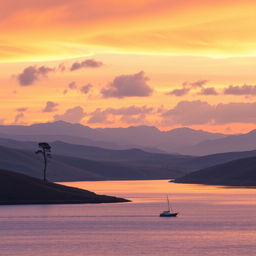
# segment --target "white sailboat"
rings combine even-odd
[[[167,194],[167,201],[168,209],[167,211],[163,211],[160,215],[160,217],[176,217],[178,214],[178,212],[173,212],[172,208],[171,208],[168,196]]]

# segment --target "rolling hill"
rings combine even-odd
[[[233,152],[216,154],[197,157],[169,154],[146,152],[140,149],[114,150],[96,147],[72,144],[59,141],[51,142],[53,157],[49,170],[52,179],[57,180],[66,178],[71,179],[68,173],[72,170],[73,176],[72,180],[81,180],[88,179],[92,180],[111,179],[142,179],[167,178],[178,177],[186,173],[234,160],[243,158],[256,156],[256,151]],[[0,138],[0,145],[4,146],[3,151],[9,151],[2,153],[6,160],[0,160],[0,167],[16,170],[26,170],[26,174],[38,177],[39,174],[31,170],[32,166],[41,171],[42,166],[41,159],[32,154],[38,146],[38,142],[26,142]],[[15,153],[20,156],[9,159],[7,158]],[[21,152],[23,157],[26,155],[26,159],[20,160]],[[11,148],[15,149],[12,152]],[[62,172],[59,171],[61,167]]]
[[[184,175],[182,171],[172,167],[167,164],[160,161],[157,164],[149,166],[140,162],[139,164],[119,161],[99,161],[82,158],[59,155],[55,155],[53,151],[53,158],[50,159],[47,174],[48,180],[57,181],[68,181],[91,180],[105,180],[152,179],[160,179],[173,178]],[[35,155],[33,150],[24,150],[11,148],[0,146],[0,168],[13,170],[33,177],[40,178],[42,177],[43,160],[40,155]]]
[[[82,158],[99,161],[126,162],[133,165],[148,165],[150,166],[155,165],[170,164],[174,162],[178,162],[184,159],[189,159],[193,157],[174,154],[160,153],[155,153],[144,151],[140,149],[133,148],[124,150],[116,150],[97,147],[92,146],[88,146],[77,144],[72,144],[60,141],[54,141],[50,143],[53,149],[53,153],[59,155],[63,155]],[[0,145],[11,148],[22,149],[26,149],[31,151],[35,151],[38,146],[38,142],[28,141],[19,141],[11,139],[0,138]]]

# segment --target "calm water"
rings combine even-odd
[[[163,180],[159,181],[119,181],[97,182],[79,182],[65,183],[70,185],[89,189],[99,193],[110,194],[125,197],[133,200],[132,203],[90,205],[68,205],[8,206],[0,206],[0,255],[7,256],[65,256],[69,255],[76,256],[88,255],[101,256],[156,255],[165,256],[169,255],[176,256],[196,255],[201,256],[230,256],[243,255],[256,256],[256,189],[230,189],[212,186],[175,184]],[[158,218],[159,213],[166,208],[165,196],[168,192],[173,208],[181,213],[178,218]]]

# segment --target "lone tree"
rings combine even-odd
[[[48,143],[44,142],[39,143],[38,145],[40,149],[35,152],[37,154],[42,154],[44,159],[44,163],[43,178],[44,182],[46,182],[47,181],[46,176],[46,172],[47,168],[48,158],[51,158],[51,147]]]

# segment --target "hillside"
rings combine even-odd
[[[34,178],[21,174],[10,171],[0,170],[0,205],[7,204],[66,204],[89,203],[106,203],[123,202],[127,202],[128,200],[111,196],[99,195],[89,191],[66,186],[61,185],[49,182],[45,183],[41,180]]]
[[[190,156],[186,156],[174,154],[160,153],[147,152],[143,150],[134,148],[128,149],[118,150],[102,148],[93,146],[89,146],[78,144],[74,144],[68,143],[61,141],[54,141],[49,144],[52,146],[54,154],[61,155],[83,158],[91,160],[102,161],[125,162],[135,165],[149,165],[170,164],[173,162],[179,162],[184,160],[182,159],[190,159]],[[11,139],[0,138],[0,145],[5,147],[19,149],[25,149],[33,151],[38,148],[38,142],[30,141],[19,141]]]
[[[140,179],[162,179],[175,178],[184,175],[184,172],[160,162],[159,160],[158,165],[149,166],[143,163],[137,165],[127,162],[102,161],[90,160],[84,158],[72,157],[57,155],[56,156],[53,151],[53,157],[50,159],[47,171],[47,177],[52,181],[68,181],[91,180],[117,180]],[[13,170],[24,174],[38,178],[42,178],[43,161],[41,156],[36,154],[31,150],[26,150],[16,149],[0,146],[0,152],[1,156],[0,161],[0,168]]]
[[[180,178],[175,179],[175,183],[190,183],[199,184],[218,185],[241,186],[256,186],[256,157],[252,157],[250,158],[245,158],[228,162],[223,164],[217,165],[188,174]]]
[[[52,147],[53,158],[49,167],[49,174],[53,180],[67,179],[78,180],[127,179],[143,179],[174,178],[190,172],[238,159],[256,156],[256,150],[252,151],[234,152],[222,153],[196,157],[181,155],[145,152],[139,149],[115,150],[89,146],[67,143],[60,141],[55,141],[50,143]],[[8,139],[0,138],[0,145],[4,146],[0,151],[4,157],[0,162],[0,167],[7,168],[19,171],[25,170],[27,175],[31,175],[37,177],[41,177],[41,172],[33,172],[31,169],[41,170],[42,164],[40,156],[36,157],[33,153],[38,146],[38,142],[24,141],[19,141]],[[74,173],[71,178],[70,172]]]

